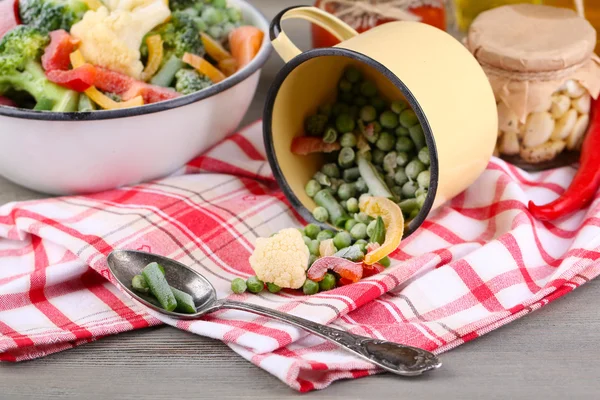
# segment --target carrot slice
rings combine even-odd
[[[225,59],[218,62],[218,67],[226,76],[230,76],[237,72],[238,66],[238,65],[237,61],[233,58],[228,58],[230,59]]]
[[[189,53],[185,53],[182,60],[194,68],[199,72],[209,77],[213,83],[217,83],[223,81],[221,80],[227,79],[225,75],[215,67],[203,58],[199,56]]]
[[[251,62],[258,53],[263,42],[264,34],[260,29],[252,26],[242,26],[235,29],[229,34],[229,42],[233,56],[238,62],[238,69],[242,68]]]
[[[207,34],[205,33],[201,33],[201,39],[207,53],[217,62],[232,58],[232,55],[218,42]]]
[[[151,79],[156,73],[160,67],[163,59],[164,51],[163,46],[163,42],[159,34],[150,36],[146,39],[146,43],[148,47],[148,60],[144,70],[141,76],[142,80],[147,81]]]

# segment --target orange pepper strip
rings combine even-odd
[[[88,97],[103,109],[107,110],[129,108],[144,105],[143,96],[138,96],[126,102],[116,102],[102,93],[96,88],[93,85],[84,92]],[[73,68],[76,68],[86,63],[80,51],[77,50],[69,55]]]
[[[227,79],[225,75],[215,67],[203,58],[199,56],[189,53],[185,53],[183,57],[183,61],[193,67],[198,71],[203,74],[209,77],[213,83],[217,83],[223,81],[221,80]]]
[[[206,51],[215,61],[219,62],[227,59],[231,59],[232,55],[217,41],[205,33],[201,33],[201,39]]]
[[[228,58],[230,59],[225,59],[218,62],[218,67],[226,76],[230,76],[237,72],[238,66],[238,65],[237,61],[233,58]]]
[[[400,207],[392,201],[383,197],[369,197],[359,205],[361,211],[374,218],[381,216],[386,228],[386,234],[384,243],[376,249],[366,254],[363,262],[368,265],[373,265],[396,250],[400,244],[404,233],[404,218]]]
[[[147,81],[151,79],[156,73],[160,67],[164,56],[163,41],[159,34],[150,36],[146,39],[146,43],[148,47],[148,60],[145,67],[144,71],[142,73],[141,77],[143,81]]]

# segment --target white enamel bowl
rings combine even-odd
[[[96,192],[163,177],[173,172],[190,160],[234,132],[244,117],[255,94],[262,67],[269,57],[271,50],[268,34],[269,23],[258,10],[243,0],[230,0],[230,4],[241,8],[246,23],[256,26],[266,33],[261,50],[252,63],[231,77],[203,91],[184,97],[136,108],[88,113],[50,113],[0,107],[0,174],[13,182],[37,191],[53,194],[78,194]]]

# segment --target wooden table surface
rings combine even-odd
[[[591,399],[600,397],[600,282],[594,281],[535,313],[443,355],[444,368],[434,373],[415,379],[403,379],[388,374],[336,383],[324,391],[309,393],[307,398],[330,399],[414,398],[419,399]],[[198,398],[226,399],[231,398],[281,399],[299,396],[274,377],[242,359],[220,342],[179,331],[170,327],[159,327],[113,336],[78,348],[25,363],[0,365],[0,399],[135,399],[140,400]],[[245,121],[252,121],[260,117],[266,92],[273,77],[282,64],[274,55],[265,68],[259,92]],[[0,179],[0,203],[44,197]],[[270,19],[279,10],[295,3],[291,1],[254,0]],[[291,24],[285,26],[301,46],[308,47],[307,26]]]

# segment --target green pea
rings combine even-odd
[[[319,291],[325,291],[332,290],[336,285],[336,279],[334,275],[330,273],[326,273],[323,278],[319,283]]]
[[[373,220],[368,224],[366,233],[370,238],[373,234],[377,223],[377,220]]]
[[[355,186],[353,184],[347,183],[343,183],[339,188],[337,192],[338,197],[343,200],[347,200],[354,196],[356,192]]]
[[[390,111],[386,111],[382,113],[380,117],[380,121],[381,125],[385,128],[391,129],[395,129],[398,125],[399,121],[398,122],[398,117],[394,112]]]
[[[425,165],[422,162],[415,158],[410,162],[408,164],[405,168],[405,172],[407,177],[412,180],[412,179],[416,179],[418,175],[426,169]]]
[[[410,128],[418,124],[418,118],[415,112],[411,109],[407,109],[402,112],[399,117],[399,121],[402,126],[406,128]]]
[[[247,288],[247,286],[246,281],[240,278],[236,278],[232,280],[231,285],[231,289],[233,293],[240,294],[246,292]]]
[[[401,168],[396,171],[394,177],[395,184],[401,186],[405,184],[409,179],[406,174],[404,168]]]
[[[327,163],[329,164],[324,164],[321,169],[321,172],[331,178],[340,178],[341,174],[340,173],[339,167],[334,163]]]
[[[309,257],[309,261],[308,265],[309,267],[313,265],[312,264],[319,258],[317,256],[310,254]]]
[[[404,167],[410,161],[409,156],[406,152],[398,152],[396,162],[397,162],[397,166]]]
[[[333,239],[335,247],[340,250],[350,246],[352,242],[352,238],[349,232],[343,231],[342,232],[338,232]]]
[[[311,198],[315,196],[317,192],[321,190],[321,186],[316,180],[312,179],[306,184],[305,189],[305,191],[307,195]]]
[[[338,165],[344,168],[347,168],[353,165],[355,161],[356,157],[355,151],[350,147],[343,147],[340,151],[340,152],[338,156]]]
[[[304,284],[303,287],[303,293],[306,295],[313,295],[318,293],[319,291],[319,284],[309,279],[307,279]]]
[[[385,131],[381,133],[379,138],[376,143],[376,147],[381,150],[385,152],[388,152],[394,148],[396,142],[396,138],[390,133]]]
[[[260,280],[255,276],[251,276],[246,282],[247,288],[251,293],[255,293],[256,294],[261,292],[264,288],[264,282]]]
[[[409,133],[411,138],[415,144],[417,149],[419,150],[425,147],[426,143],[425,139],[424,132],[421,125],[416,125],[410,128],[409,129]]]
[[[405,136],[409,136],[409,130],[406,128],[402,126],[398,126],[395,131],[396,136],[400,136],[398,137]]]
[[[367,227],[368,226],[363,223],[358,223],[351,229],[350,233],[354,240],[365,239],[367,236]]]
[[[273,293],[277,293],[281,291],[283,289],[277,285],[273,283],[268,282],[266,285],[269,292]]]
[[[355,187],[358,193],[364,194],[365,193],[368,191],[368,187],[365,180],[361,177],[357,179],[358,180],[354,183],[355,185]]]
[[[347,210],[351,213],[355,213],[359,212],[359,203],[357,199],[353,197],[347,200]]]
[[[372,97],[377,95],[377,88],[375,84],[371,81],[365,81],[361,84],[360,89],[360,91],[362,95],[368,97]]]
[[[361,213],[357,213],[354,217],[356,221],[366,224],[370,223],[369,222],[370,217],[366,214],[363,212],[359,212]],[[359,201],[360,203],[360,198]]]
[[[402,195],[402,187],[400,186],[394,186],[390,188],[390,189],[392,193],[396,198],[401,199]]]
[[[370,99],[370,101],[371,105],[378,111],[382,111],[384,110],[386,106],[386,102],[382,98],[378,96],[375,96]]]
[[[417,177],[417,184],[418,182],[419,187],[423,188],[428,189],[430,184],[430,172],[429,170],[425,170],[420,173]]]
[[[352,93],[353,92],[340,92],[338,99],[343,102],[349,105],[352,103],[354,96]],[[350,109],[349,107],[348,110]]]
[[[337,103],[333,105],[332,110],[332,114],[337,117],[338,116],[342,114],[347,114],[349,110],[349,106],[347,104],[341,103]]]
[[[382,259],[378,261],[379,264],[386,268],[390,267],[391,263],[391,261],[389,257],[387,256]]]
[[[414,144],[412,140],[408,137],[399,137],[396,142],[396,147],[395,147],[397,152],[409,152],[413,150],[414,148]]]
[[[353,88],[353,84],[349,80],[343,79],[341,79],[339,83],[339,90],[342,92],[346,93],[351,92]]]
[[[351,132],[354,130],[355,126],[355,122],[349,114],[340,114],[336,119],[336,127],[339,132],[344,133]]]
[[[318,111],[319,114],[328,117],[330,117],[332,113],[333,109],[333,105],[329,103],[327,104],[326,104],[319,106]]]
[[[397,166],[397,153],[393,151],[391,152],[386,154],[384,158],[382,164],[385,172],[393,174]]]
[[[334,233],[331,231],[327,230],[323,230],[317,235],[316,240],[321,241],[322,241],[334,238]]]
[[[362,96],[358,96],[354,98],[354,105],[361,107],[365,106],[368,102],[366,98]]]
[[[415,193],[415,197],[417,197],[421,195],[425,195],[425,197],[428,193],[428,190],[424,188],[420,187],[419,187]]]
[[[353,227],[357,224],[359,223],[359,222],[353,219],[348,219],[350,220],[346,221],[344,228],[346,231],[350,232]]]
[[[331,182],[330,178],[326,175],[319,171],[314,174],[313,179],[317,181],[320,185],[327,186],[331,186]]]
[[[322,229],[318,226],[314,224],[308,224],[304,229],[304,235],[310,238],[311,239],[315,239],[318,234],[321,230]]]
[[[381,165],[385,156],[386,153],[382,150],[378,148],[372,151],[372,163],[376,165]]]
[[[307,246],[309,250],[309,253],[316,256],[319,256],[319,250],[320,242],[317,240],[312,240],[310,244]]]
[[[344,74],[344,78],[350,82],[352,83],[356,83],[362,80],[362,74],[356,67],[350,66],[345,70]]]
[[[330,127],[325,130],[325,132],[323,136],[323,140],[324,142],[329,144],[333,143],[337,141],[338,134],[334,127]]]
[[[416,196],[416,199],[419,210],[420,209],[423,207],[425,202],[427,198],[427,194],[426,193],[424,194],[419,194],[419,196]]]
[[[377,112],[374,106],[370,105],[366,105],[361,109],[360,114],[360,118],[365,122],[370,122],[374,121],[377,117]]]
[[[354,246],[358,246],[358,247],[362,253],[366,253],[366,250],[368,243],[366,240],[362,239],[358,240],[354,243]]]
[[[329,214],[327,210],[323,207],[317,206],[313,211],[313,216],[317,221],[322,222],[327,222],[329,219]]]
[[[408,103],[406,101],[402,100],[397,100],[392,103],[390,109],[396,114],[400,114],[409,107]]]
[[[409,181],[403,185],[402,190],[402,194],[404,198],[414,198],[416,190],[417,190],[417,184],[413,181]]]
[[[340,139],[340,145],[343,147],[355,147],[357,144],[357,138],[355,134],[350,132],[343,134]]]
[[[358,167],[353,167],[355,168],[351,168],[344,170],[343,175],[343,179],[347,182],[353,182],[360,178],[360,171]]]
[[[418,156],[418,158],[424,165],[429,166],[430,164],[430,158],[429,149],[428,147],[424,147],[419,151]]]

